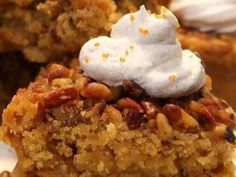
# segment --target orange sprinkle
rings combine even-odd
[[[107,59],[109,56],[109,54],[107,53],[105,53],[101,56],[105,59]]]
[[[194,56],[192,55],[190,55],[189,59],[193,59]]]
[[[149,34],[149,30],[141,28],[139,28],[139,32],[146,36],[147,35]]]
[[[88,58],[85,58],[84,60],[84,64],[89,64],[89,62],[90,62]]]
[[[131,22],[134,22],[135,20],[135,16],[131,14],[130,17]]]
[[[120,60],[120,62],[125,62],[127,60],[123,57],[121,57]]]
[[[99,47],[100,45],[100,43],[95,43],[94,45],[95,47]]]
[[[157,15],[156,13],[155,17],[158,19],[161,19],[163,17],[161,15]]]
[[[170,75],[168,79],[171,81],[175,81],[177,79],[175,75]]]

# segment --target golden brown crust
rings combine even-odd
[[[50,67],[33,83],[26,89],[19,90],[17,94],[4,112],[3,117],[3,125],[0,129],[0,137],[6,142],[11,144],[16,150],[20,161],[12,174],[15,177],[48,177],[79,176],[83,177],[98,176],[105,176],[109,177],[120,176],[150,177],[155,176],[171,177],[175,176],[179,177],[186,176],[192,177],[207,176],[219,177],[223,176],[234,177],[234,168],[230,158],[234,146],[229,143],[234,143],[235,138],[230,127],[235,127],[232,111],[227,103],[214,97],[207,91],[210,87],[205,88],[204,95],[200,92],[185,98],[162,100],[154,100],[148,97],[135,83],[125,82],[124,88],[111,88],[105,85],[93,81],[82,74],[78,66],[74,65],[72,70],[63,66],[54,64]]]
[[[183,47],[190,50],[198,52],[206,65],[207,73],[212,77],[213,81],[213,90],[216,95],[221,97],[229,101],[231,105],[235,108],[236,106],[236,94],[234,90],[236,90],[236,76],[235,72],[236,62],[236,36],[230,35],[219,35],[207,33],[203,33],[192,29],[183,29],[183,28],[178,31],[178,37]]]

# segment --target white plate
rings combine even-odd
[[[0,141],[0,174],[3,171],[9,171],[11,172],[14,168],[17,162],[17,156],[14,150],[14,149]]]
[[[14,149],[0,141],[0,174],[3,171],[9,171],[11,172],[14,168],[16,166],[17,160],[17,156],[14,150]],[[236,166],[236,159],[234,162]]]

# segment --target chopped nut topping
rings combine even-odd
[[[46,96],[45,96],[43,104],[45,108],[52,108],[57,107],[69,101],[71,101],[79,98],[79,94],[76,88],[74,87],[69,87],[65,88],[62,88],[57,90],[50,93]]]
[[[158,110],[154,104],[150,102],[144,101],[143,102],[142,100],[141,105],[144,111],[144,114],[148,117],[146,118],[150,119],[154,118],[156,114],[158,111]]]
[[[129,98],[123,98],[119,100],[118,99],[117,105],[120,110],[122,110],[126,108],[130,108],[136,110],[140,112],[144,112],[143,111],[141,107],[138,103],[133,100]]]
[[[140,127],[142,122],[143,118],[142,114],[138,111],[133,109],[125,109],[123,112],[123,114],[124,118],[127,123],[127,126],[131,129],[136,129]]]
[[[64,78],[69,77],[69,70],[65,67],[57,64],[53,64],[49,69],[47,73],[47,75],[49,82],[50,82],[56,78]]]
[[[149,30],[141,28],[139,28],[139,32],[145,36],[147,36],[149,34]]]
[[[129,80],[125,80],[123,83],[124,89],[128,94],[136,98],[138,98],[144,91],[139,85],[134,82]]]
[[[173,136],[173,130],[169,123],[169,122],[165,115],[161,113],[159,113],[156,117],[157,132],[158,136],[162,141],[166,141],[172,138]]]
[[[83,97],[90,98],[99,99],[103,99],[107,101],[111,100],[113,97],[111,90],[105,85],[98,83],[90,83],[82,90],[81,94]]]

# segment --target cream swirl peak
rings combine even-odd
[[[193,27],[199,29],[200,31],[207,32],[228,33],[232,33],[236,34],[236,10],[235,12],[236,6],[236,0],[173,0],[171,4],[170,3],[170,8],[186,27]]]
[[[177,97],[190,94],[198,90],[204,85],[205,71],[199,58],[191,52],[187,50],[183,51],[180,44],[176,39],[176,34],[175,30],[178,25],[178,22],[175,16],[169,11],[162,6],[160,15],[148,13],[143,5],[138,12],[125,15],[112,27],[111,38],[107,37],[100,37],[90,40],[82,47],[79,58],[81,66],[87,76],[111,86],[117,86],[122,85],[124,80],[132,80],[138,84],[151,96],[157,98]]]

